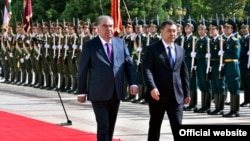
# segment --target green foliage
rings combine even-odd
[[[250,12],[250,0],[226,0],[222,1],[200,0],[120,0],[121,10],[123,20],[126,20],[130,17],[133,21],[135,18],[142,19],[145,17],[150,20],[152,19],[156,19],[157,15],[161,21],[165,19],[169,16],[174,19],[179,18],[175,11],[177,7],[186,8],[187,12],[184,18],[186,19],[190,16],[195,19],[200,19],[201,15],[208,19],[208,18],[215,17],[217,13],[221,18],[221,14],[225,14],[225,18],[232,18],[234,15],[237,19],[241,19],[249,16]],[[33,14],[32,21],[41,22],[42,20],[47,21],[57,21],[55,20],[63,21],[64,18],[67,21],[71,21],[74,19],[78,18],[85,21],[89,18],[92,22],[100,15],[104,14],[106,15],[110,15],[111,4],[111,0],[47,0],[32,0],[32,8]],[[12,10],[13,14],[12,16],[11,23],[21,22],[23,4],[23,0],[12,0]],[[0,7],[2,7],[2,12],[3,14],[4,1],[0,1]],[[173,15],[169,15],[169,9],[171,6],[173,9]],[[1,18],[0,22],[2,22]]]

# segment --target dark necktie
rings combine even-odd
[[[168,48],[168,55],[171,67],[173,68],[174,64],[174,61],[173,56],[171,52],[171,46],[166,47]]]
[[[109,59],[112,64],[113,59],[112,56],[112,47],[110,43],[106,43],[105,46],[106,44],[107,54]]]

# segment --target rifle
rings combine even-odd
[[[1,50],[2,48],[4,55],[6,53],[7,49],[5,48],[4,41],[4,36],[2,36],[1,40],[2,38],[1,45]]]
[[[68,42],[68,35],[66,33],[65,38],[64,51],[64,58],[63,59],[65,62],[66,64],[67,51],[69,49]]]
[[[57,60],[58,58],[57,62],[59,65],[62,61],[61,52],[62,47],[61,42],[62,34],[61,36],[61,32],[58,36],[59,40],[58,38],[58,46],[57,44],[58,51],[58,57]]]
[[[56,61],[56,46],[55,41],[56,35],[54,33],[53,38],[53,47],[52,45],[53,51],[53,57]]]
[[[48,56],[48,49],[50,46],[48,43],[48,34],[45,34],[45,42],[46,40],[45,45],[45,58],[49,59],[47,58]]]
[[[249,55],[250,49],[250,36],[249,38],[249,44],[248,57],[248,62],[247,66],[248,70],[248,75],[250,75],[250,53]]]
[[[138,53],[137,66],[137,71],[140,71],[141,69],[140,63],[141,61],[141,48],[142,50],[141,41],[141,36],[139,33],[138,36],[139,41],[137,42],[139,42],[138,45],[139,43],[138,48],[136,45],[137,49],[136,51],[138,51],[139,55]],[[136,39],[134,42],[136,43]]]
[[[192,57],[191,63],[191,67],[190,78],[196,77],[195,76],[195,68],[196,70],[195,65],[195,57]],[[194,35],[192,38],[192,52],[195,52],[195,46],[196,38]]]
[[[211,80],[211,69],[210,62],[210,58],[211,57],[207,58],[207,63],[206,74],[206,78],[207,82],[209,80]],[[207,36],[207,54],[210,54],[210,40]]]
[[[185,37],[181,35],[181,46],[183,49],[184,45]]]
[[[224,70],[223,65],[224,67],[223,60],[223,55],[220,55],[220,59],[219,70],[219,77],[220,79],[224,77]],[[223,51],[223,42],[224,40],[221,34],[220,41],[220,51]]]
[[[75,63],[75,57],[76,59],[75,52],[75,51],[77,47],[76,42],[76,38],[77,38],[75,34],[74,36],[74,41],[72,46],[73,50],[72,55],[72,63]]]

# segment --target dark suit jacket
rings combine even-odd
[[[189,86],[189,76],[187,68],[184,60],[185,58],[185,50],[176,44],[175,45],[176,58],[174,67],[173,69],[171,68],[167,53],[166,52],[162,40],[160,40],[155,43],[150,45],[147,49],[147,51],[144,57],[143,64],[143,74],[147,89],[146,94],[146,100],[149,101],[154,101],[151,96],[150,91],[155,88],[158,88],[160,95],[160,102],[166,102],[170,99],[171,94],[172,89],[174,92],[174,97],[176,100],[177,104],[182,104],[184,100],[184,97],[186,97],[190,95]]]
[[[83,45],[80,60],[78,71],[78,94],[87,94],[88,100],[93,101],[103,101],[110,100],[114,93],[114,91],[117,95],[118,99],[122,100],[125,96],[124,84],[125,81],[124,76],[126,76],[126,80],[128,81],[129,85],[137,85],[135,72],[132,61],[129,54],[127,47],[125,45],[124,40],[117,38],[112,38],[113,54],[113,65],[109,60],[104,49],[104,48],[99,36],[88,41]]]

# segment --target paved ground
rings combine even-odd
[[[62,104],[61,104],[58,93],[54,91],[43,90],[36,88],[20,86],[10,84],[0,83],[0,110],[8,111],[14,113],[55,124],[58,124],[67,122],[67,119],[63,110]],[[123,141],[146,141],[147,137],[148,123],[149,118],[148,107],[147,105],[130,103],[131,102],[122,102],[120,108],[114,135],[115,138],[119,138]],[[95,118],[89,102],[83,104],[76,101],[76,95],[65,93],[60,93],[68,118],[68,119],[72,121],[72,125],[67,127],[78,129],[87,132],[96,132],[96,127]],[[191,112],[184,112],[183,124],[207,124],[211,125],[213,124],[240,125],[246,124],[250,125],[250,110],[248,107],[240,108],[240,117],[234,118],[224,118],[220,116],[213,116],[205,114],[199,114]],[[173,140],[167,116],[166,115],[162,125],[161,141],[169,141]],[[225,106],[225,112],[228,112],[230,106]],[[241,102],[243,99],[243,94],[241,94]],[[212,103],[212,110],[214,106]]]

